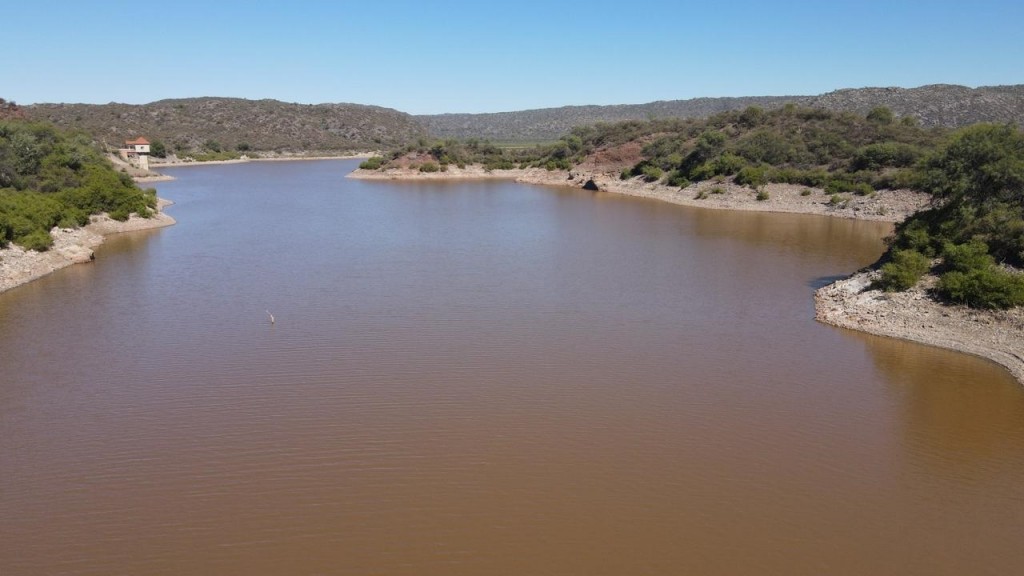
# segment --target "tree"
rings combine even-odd
[[[166,145],[162,141],[158,140],[151,141],[150,150],[150,154],[155,157],[161,158],[165,158],[167,153]]]
[[[980,203],[989,200],[1021,203],[1024,199],[1024,133],[1009,125],[979,124],[958,131],[948,145],[937,154],[928,159],[920,181],[923,189],[937,197],[952,202]]]
[[[878,106],[869,111],[866,117],[868,121],[879,124],[886,125],[892,124],[894,120],[894,114],[890,109],[884,106]]]

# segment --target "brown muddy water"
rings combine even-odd
[[[824,326],[813,321],[812,291],[823,282],[872,262],[882,250],[883,225],[817,217],[700,210],[629,198],[500,182],[402,184],[345,180],[355,162],[328,161],[199,167],[173,171],[178,181],[158,185],[178,226],[109,239],[92,265],[71,267],[0,297],[0,574],[14,575],[367,574],[431,575],[602,574],[970,575],[1024,574],[1024,391],[1001,368],[973,357]]]

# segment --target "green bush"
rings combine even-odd
[[[945,243],[942,255],[946,268],[952,271],[965,272],[990,268],[995,265],[995,260],[989,253],[988,245],[980,239],[974,239],[970,242],[963,244],[954,244],[950,242]]]
[[[27,250],[34,250],[40,252],[48,250],[53,244],[53,239],[50,233],[39,229],[35,229],[27,234],[18,238],[17,243]]]
[[[737,184],[755,188],[766,185],[768,182],[767,174],[768,170],[766,166],[744,166],[737,174],[734,180]]]
[[[839,207],[844,207],[848,202],[847,198],[839,194],[832,194],[828,202],[828,206]]]
[[[872,143],[857,150],[851,164],[852,170],[876,170],[886,167],[905,167],[910,166],[918,160],[920,152],[911,145],[894,142],[882,142],[880,143]]]
[[[690,180],[680,171],[677,170],[670,173],[667,179],[666,184],[673,187],[685,188],[691,184]]]
[[[881,266],[881,277],[875,282],[874,287],[887,291],[903,291],[913,287],[930,268],[930,260],[925,256],[913,250],[900,250],[893,253],[891,261]]]
[[[769,194],[766,189],[763,189],[759,190],[756,196],[756,200],[759,201],[765,201],[769,199],[770,198]]]
[[[435,173],[440,170],[439,166],[434,162],[429,161],[424,163],[419,167],[419,171],[423,173]]]
[[[664,174],[663,170],[657,166],[651,165],[647,165],[642,168],[641,173],[645,182],[656,182],[662,178]]]
[[[940,278],[937,290],[940,296],[950,301],[967,305],[975,308],[1004,309],[1024,305],[1024,275],[1006,271],[992,265],[982,268],[977,268],[964,272],[956,270],[943,274]]]
[[[825,192],[829,194],[846,193],[852,193],[863,196],[868,195],[874,191],[873,187],[866,183],[857,183],[844,178],[829,180],[825,186]]]
[[[108,214],[111,219],[119,221],[125,221],[129,219],[131,212],[127,208],[123,207],[118,207],[110,212]]]
[[[378,156],[368,158],[368,159],[360,163],[359,168],[366,170],[377,170],[381,168],[386,162],[385,158]]]
[[[867,114],[866,119],[871,122],[884,125],[892,124],[894,120],[894,113],[888,108],[884,106],[879,106],[874,108]]]

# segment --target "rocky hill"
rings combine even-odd
[[[770,97],[700,98],[686,100],[664,101],[633,105],[587,106],[572,106],[511,112],[471,114],[420,115],[413,117],[423,124],[431,137],[443,139],[453,138],[458,139],[476,138],[498,141],[521,142],[543,142],[557,139],[576,126],[656,118],[705,118],[724,111],[743,109],[749,106],[757,106],[767,109],[777,108],[800,97]]]
[[[702,98],[633,105],[599,106],[574,106],[503,113],[423,115],[417,117],[433,138],[479,138],[500,141],[524,142],[553,140],[563,135],[573,126],[655,118],[705,118],[724,111],[740,110],[752,105],[771,110],[789,103],[834,111],[847,111],[863,115],[873,108],[883,106],[890,108],[898,117],[913,116],[924,126],[960,127],[983,121],[1024,125],[1024,85],[971,88],[953,85],[931,85],[911,89],[897,88],[872,88],[846,89],[816,96],[751,97],[733,98]]]
[[[49,121],[61,127],[82,129],[101,142],[119,146],[124,139],[139,136],[162,141],[172,151],[210,150],[211,143],[224,150],[293,151],[339,151],[395,148],[428,135],[432,138],[480,139],[503,142],[547,142],[557,140],[575,126],[657,118],[706,118],[722,112],[757,106],[769,111],[790,104],[864,115],[873,108],[886,105],[898,117],[913,116],[924,126],[959,127],[983,121],[1024,125],[1024,85],[971,88],[953,85],[932,85],[915,88],[872,88],[846,89],[815,96],[794,96],[702,98],[613,106],[578,106],[483,114],[410,115],[382,107],[348,104],[296,104],[270,100],[250,100],[230,98],[198,98],[165,100],[143,105],[37,104],[7,111],[33,119]]]
[[[818,96],[803,98],[798,104],[835,111],[853,112],[862,115],[879,105],[887,107],[899,117],[910,116],[917,118],[923,126],[956,128],[982,122],[1009,123],[1024,127],[1024,85],[1000,86],[972,88],[956,85],[931,85],[911,89],[897,88],[868,88],[839,90]]]
[[[211,149],[210,143],[225,150],[296,151],[318,150],[325,151],[375,150],[399,145],[424,135],[424,129],[410,115],[386,108],[353,104],[327,104],[307,105],[268,100],[205,97],[185,99],[172,99],[141,105],[111,103],[103,105],[77,104],[41,104],[21,107],[29,119],[50,121],[60,127],[83,130],[99,141],[117,147],[127,138],[143,136],[151,140],[160,140],[172,151]]]
[[[7,119],[17,119],[22,118],[24,114],[20,107],[14,102],[5,100],[4,98],[0,98],[0,120]]]

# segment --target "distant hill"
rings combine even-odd
[[[563,135],[573,126],[655,118],[705,118],[721,112],[755,106],[770,110],[791,103],[802,106],[852,112],[863,115],[876,106],[887,106],[899,117],[910,116],[917,117],[923,126],[959,127],[983,121],[1024,125],[1024,85],[971,88],[953,85],[932,85],[916,88],[873,88],[845,89],[817,96],[802,96],[711,98],[654,102],[646,104],[603,106],[579,106],[484,114],[415,115],[433,138],[478,138],[498,141],[529,142],[554,140]]]
[[[634,120],[680,118],[706,118],[722,112],[757,106],[769,111],[790,104],[842,112],[852,112],[862,116],[874,107],[887,106],[899,117],[914,116],[924,126],[959,127],[983,121],[1024,125],[1024,85],[971,88],[953,85],[932,85],[915,88],[865,88],[840,90],[817,96],[786,96],[701,98],[630,105],[578,106],[483,114],[411,115],[391,109],[355,104],[296,104],[277,101],[211,97],[165,100],[143,105],[116,104],[41,104],[11,108],[5,112],[51,122],[63,128],[81,129],[103,143],[118,146],[127,138],[140,136],[162,141],[172,152],[208,149],[211,141],[224,150],[237,150],[239,146],[257,151],[341,151],[397,148],[425,136],[442,139],[479,139],[503,142],[544,142],[556,140],[576,126]]]
[[[164,100],[142,105],[112,103],[103,105],[77,104],[40,104],[20,107],[29,119],[50,121],[60,127],[83,130],[99,141],[115,146],[121,145],[125,139],[140,136],[161,141],[172,150],[198,150],[212,141],[225,150],[246,149],[269,151],[301,151],[312,150],[337,151],[381,149],[399,145],[424,135],[424,129],[408,114],[387,108],[353,104],[328,104],[306,105],[269,100],[206,97]]]
[[[595,105],[562,107],[511,112],[472,114],[416,115],[415,119],[423,124],[431,137],[443,139],[451,138],[460,139],[475,138],[499,141],[524,142],[538,142],[555,140],[576,126],[616,122],[626,120],[641,120],[657,118],[705,118],[721,112],[757,106],[767,109],[776,108],[801,97],[756,97],[700,98],[686,100],[660,101],[644,104],[599,106]]]
[[[1024,127],[1024,85],[981,87],[974,89],[963,86],[939,84],[909,89],[899,88],[873,88],[845,89],[802,99],[800,105],[836,111],[846,111],[863,115],[876,106],[886,106],[899,117],[908,116],[916,117],[923,126],[957,128],[981,122],[1008,123]]]

